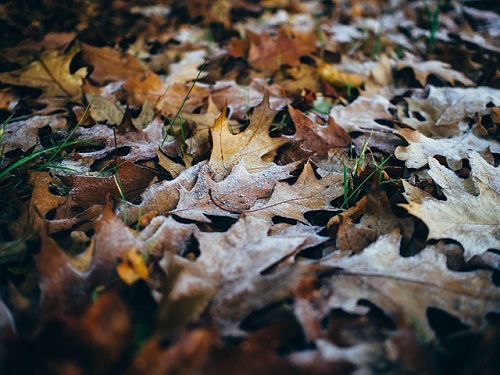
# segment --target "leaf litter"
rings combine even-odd
[[[151,2],[42,2],[38,7],[7,0],[0,8],[4,38],[0,44],[0,368],[2,373],[162,374],[261,373],[269,374],[492,373],[500,367],[495,351],[500,341],[499,326],[500,177],[498,47],[498,9],[481,9],[482,3],[377,1],[352,2],[302,1],[217,1]]]

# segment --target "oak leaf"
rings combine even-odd
[[[392,120],[393,116],[389,110],[394,107],[387,98],[380,95],[376,95],[372,97],[359,97],[354,101],[345,107],[338,105],[331,108],[330,115],[336,123],[349,133],[355,131],[368,132],[374,130],[388,133],[392,130],[387,126],[379,123],[375,120]]]
[[[135,204],[128,202],[124,202],[116,208],[116,215],[126,217],[128,224],[138,220],[143,216],[154,214],[164,214],[169,212],[175,208],[179,201],[181,187],[190,190],[196,182],[199,170],[203,164],[201,163],[190,167],[180,173],[178,177],[173,180],[167,180],[151,184],[141,195],[141,204]]]
[[[452,69],[450,65],[444,62],[436,60],[428,61],[417,61],[413,59],[407,59],[405,60],[396,62],[396,69],[401,70],[408,68],[412,69],[415,75],[415,77],[423,87],[426,85],[428,76],[432,74],[437,76],[454,85],[458,82],[466,86],[475,86],[475,83],[468,78],[462,73]]]
[[[328,307],[339,307],[348,312],[363,314],[367,312],[366,307],[357,303],[363,299],[371,301],[397,320],[412,324],[429,339],[434,336],[427,320],[427,309],[432,308],[441,309],[459,318],[474,329],[478,329],[485,325],[485,316],[488,312],[497,311],[499,307],[500,292],[491,282],[491,271],[453,272],[446,268],[446,255],[439,253],[437,246],[429,246],[417,255],[408,258],[400,257],[400,241],[399,230],[382,236],[358,255],[338,259],[334,256],[319,262],[323,265],[333,267],[336,271],[329,279],[327,288],[329,296]]]
[[[472,131],[456,136],[448,138],[438,139],[429,138],[417,131],[405,128],[397,130],[393,132],[403,137],[409,144],[408,146],[398,146],[395,151],[395,156],[400,160],[404,160],[407,168],[420,168],[427,164],[428,158],[437,155],[445,156],[449,166],[454,169],[460,168],[461,163],[461,159],[466,158],[470,150],[481,152],[488,148],[494,153],[500,153],[500,143],[493,140],[489,140],[478,137]]]
[[[254,110],[251,117],[249,126],[241,133],[235,135],[231,133],[226,115],[226,109],[224,108],[221,114],[216,120],[212,129],[213,150],[210,157],[209,164],[213,172],[213,177],[214,181],[218,182],[228,176],[232,169],[240,160],[244,160],[247,167],[251,173],[259,172],[272,166],[272,157],[268,157],[278,148],[291,140],[280,138],[271,138],[269,134],[269,128],[275,116],[278,111],[271,109],[269,103],[269,96],[267,90],[262,101]]]
[[[463,128],[468,129],[470,119],[478,115],[485,115],[490,113],[490,108],[486,108],[488,103],[500,103],[500,94],[498,90],[492,89],[487,87],[469,88],[439,88],[432,86],[427,86],[424,93],[425,97],[421,98],[422,92],[405,99],[408,105],[408,110],[411,111],[409,116],[403,116],[402,121],[427,136],[433,135],[443,137],[457,135]],[[412,116],[413,113],[418,113],[419,117]]]
[[[326,155],[329,149],[349,146],[351,142],[351,138],[344,129],[340,126],[330,117],[327,124],[321,125],[313,121],[302,112],[290,106],[288,108],[291,118],[295,126],[296,130],[295,138],[299,141],[301,141],[301,146],[304,150],[313,151],[319,155]]]
[[[79,47],[75,46],[65,54],[61,55],[56,52],[50,52],[45,55],[41,56],[39,60],[33,62],[27,66],[18,70],[2,73],[0,75],[0,82],[7,84],[33,87],[41,89],[44,97],[64,97],[79,101],[81,100],[82,86],[83,80],[87,74],[87,68],[84,67],[71,74],[70,65],[74,57],[79,51]]]
[[[429,174],[441,188],[447,199],[446,201],[438,200],[421,190],[404,181],[405,196],[409,203],[400,205],[411,214],[421,219],[429,229],[428,239],[438,239],[451,238],[461,243],[464,248],[464,257],[466,261],[470,260],[473,256],[482,254],[489,249],[500,249],[500,210],[498,204],[500,197],[500,191],[496,191],[480,179],[473,177],[473,181],[477,187],[477,193],[467,188],[463,181],[450,170],[443,166],[434,158],[429,158],[430,169]],[[488,176],[484,176],[484,180],[488,181]]]
[[[97,47],[82,43],[81,47],[83,54],[83,60],[93,67],[92,73],[90,75],[90,79],[96,83],[102,86],[109,82],[125,80],[133,76],[142,76],[145,72],[143,63],[139,61],[136,57],[131,54],[127,53],[124,54],[117,50],[109,47]]]
[[[404,235],[404,240],[409,241],[413,230],[413,220],[406,218],[400,218],[395,215],[391,209],[389,201],[386,194],[380,187],[379,179],[375,178],[367,196],[366,207],[366,211],[362,217],[360,222],[356,224],[349,218],[341,214],[342,218],[337,235],[337,245],[340,250],[352,250],[355,254],[361,251],[381,235],[390,233],[398,227]]]
[[[304,213],[315,210],[326,210],[330,211],[337,210],[329,203],[343,194],[343,178],[341,174],[336,174],[330,173],[319,179],[317,178],[310,162],[307,162],[297,181],[292,186],[286,182],[278,182],[270,198],[266,200],[260,200],[255,204],[249,212],[270,219],[275,216],[279,216],[292,219],[299,221],[305,222]]]
[[[258,308],[262,308],[275,301],[283,299],[290,294],[297,277],[308,268],[293,264],[278,265],[295,254],[306,246],[316,245],[328,239],[315,234],[320,228],[307,226],[303,226],[299,230],[279,232],[269,235],[272,224],[267,220],[254,216],[243,215],[226,233],[208,233],[202,232],[195,234],[200,246],[200,255],[194,262],[187,265],[172,293],[180,298],[195,293],[210,286],[215,293],[210,306],[210,314],[216,318],[223,335],[232,334],[241,334],[238,324],[243,317]]]
[[[237,215],[251,208],[258,199],[266,198],[270,196],[277,182],[290,177],[290,173],[296,166],[296,162],[285,166],[274,165],[260,172],[251,174],[247,170],[244,162],[242,159],[233,169],[230,175],[220,182],[216,182],[211,179],[209,166],[205,164],[200,167],[196,183],[190,191],[180,186],[180,197],[178,205],[171,213],[186,219],[204,222],[211,222],[207,215],[237,217]]]
[[[132,201],[137,201],[140,195],[149,184],[156,174],[153,170],[128,162],[120,161],[115,175],[106,177],[78,176],[58,176],[66,185],[71,187],[70,193],[74,200],[83,208],[88,208],[95,204],[105,204],[108,193],[113,198],[118,198],[123,196],[128,200]]]
[[[259,36],[250,31],[246,31],[250,41],[250,45],[248,53],[248,60],[253,66],[262,71],[269,72],[273,72],[279,69],[281,65],[296,66],[300,66],[300,57],[305,56],[312,55],[316,48],[316,38],[314,33],[305,33],[297,32],[281,27],[277,33],[277,37],[273,38],[268,34],[264,33]]]

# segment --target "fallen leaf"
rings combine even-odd
[[[201,233],[194,234],[200,245],[200,255],[195,262],[187,265],[172,293],[177,299],[211,286],[215,292],[210,309],[212,316],[217,316],[217,322],[223,334],[242,334],[237,324],[244,316],[257,308],[261,308],[274,301],[283,298],[292,291],[294,282],[306,268],[287,266],[276,270],[270,274],[261,274],[265,271],[301,250],[304,243],[314,236],[313,243],[318,243],[316,232],[305,228],[303,232],[294,231],[269,235],[270,221],[254,216],[243,215],[226,233]]]
[[[251,117],[249,126],[241,133],[234,135],[227,124],[226,109],[224,109],[213,125],[212,133],[213,147],[209,162],[209,165],[213,172],[213,176],[214,181],[219,182],[230,174],[231,170],[240,160],[244,160],[247,167],[250,173],[259,172],[273,165],[269,158],[263,159],[268,155],[284,144],[290,141],[282,138],[271,138],[269,134],[269,128],[277,112],[276,110],[272,110],[269,105],[269,96],[267,90],[262,101],[254,110]]]
[[[409,115],[401,118],[403,122],[427,136],[433,135],[442,138],[457,135],[461,129],[468,129],[469,125],[469,121],[477,115],[482,115],[489,114],[490,110],[487,106],[488,103],[500,103],[500,96],[498,91],[487,87],[469,88],[438,88],[428,85],[425,90],[424,97],[419,97],[423,93],[419,93],[414,97],[404,98],[408,105]],[[419,117],[414,114],[418,113]]]
[[[39,60],[34,62],[23,68],[10,72],[0,73],[0,82],[7,84],[33,87],[42,89],[44,97],[65,97],[81,102],[82,86],[83,80],[87,74],[87,68],[84,67],[71,74],[70,65],[74,57],[79,51],[79,47],[75,46],[69,50],[66,54],[61,55],[56,52],[50,52],[41,56]]]
[[[372,97],[359,97],[354,101],[345,107],[338,105],[331,108],[330,115],[336,123],[342,127],[345,131],[349,133],[354,131],[369,132],[374,130],[389,133],[392,129],[375,121],[378,120],[392,120],[393,116],[389,110],[394,106],[383,96],[377,95]]]
[[[324,125],[320,125],[309,118],[302,112],[290,106],[288,108],[291,118],[295,126],[296,130],[295,138],[299,141],[301,141],[301,146],[304,150],[313,151],[319,155],[326,155],[329,149],[335,148],[346,147],[350,145],[351,139],[347,132],[333,120],[333,118],[329,117],[328,123]]]
[[[300,57],[311,55],[316,48],[316,38],[314,33],[300,33],[283,27],[278,30],[276,39],[272,38],[269,34],[265,33],[257,35],[248,30],[247,33],[250,43],[248,54],[248,60],[253,66],[262,71],[267,72],[273,72],[279,69],[281,65],[296,66],[300,65]]]
[[[250,109],[260,104],[265,95],[266,89],[269,93],[270,108],[277,110],[281,109],[286,106],[286,102],[283,97],[281,85],[274,84],[270,85],[264,80],[260,78],[253,78],[251,82],[248,86],[243,86],[234,81],[219,81],[214,84],[211,89],[211,98],[218,108],[223,108],[226,104],[230,111],[231,118],[242,119],[246,119]]]
[[[488,148],[495,153],[500,153],[500,143],[493,140],[484,139],[477,136],[471,131],[454,137],[439,139],[435,139],[427,137],[417,131],[409,129],[400,129],[393,132],[403,137],[409,144],[409,146],[398,146],[395,151],[395,156],[400,160],[405,161],[406,168],[421,168],[427,164],[429,157],[433,157],[437,155],[445,156],[449,166],[454,169],[460,168],[461,160],[467,157],[469,150],[481,152]]]
[[[248,173],[244,161],[240,160],[235,166],[228,177],[217,183],[210,178],[210,167],[206,164],[200,167],[196,183],[190,191],[180,187],[180,197],[178,205],[171,213],[183,218],[203,222],[210,222],[209,216],[223,216],[236,217],[241,213],[251,208],[258,199],[266,198],[270,196],[277,182],[290,177],[290,172],[296,167],[296,163],[292,163],[286,166],[280,166],[274,165],[269,168],[257,173]]]
[[[427,320],[427,309],[431,307],[443,310],[457,317],[474,329],[479,329],[485,325],[485,317],[488,312],[498,311],[500,294],[497,288],[490,283],[491,271],[454,272],[447,269],[445,256],[437,251],[435,247],[429,246],[415,256],[404,258],[399,255],[400,245],[400,237],[397,230],[389,234],[380,236],[377,241],[366,248],[359,255],[337,259],[333,256],[321,261],[321,264],[338,270],[324,281],[329,298],[328,304],[330,308],[338,307],[347,312],[365,314],[367,307],[357,304],[360,300],[365,299],[374,303],[397,320],[411,322],[417,333],[424,334],[428,340],[435,336]]]
[[[475,86],[475,83],[465,76],[463,73],[453,70],[449,64],[437,60],[425,61],[417,61],[414,59],[407,58],[406,60],[398,60],[396,63],[396,70],[402,70],[409,67],[414,73],[416,78],[424,88],[427,83],[428,76],[432,74],[437,76],[454,85],[458,82],[466,86]]]
[[[133,76],[140,76],[145,72],[144,67],[140,61],[134,56],[128,53],[124,54],[115,49],[108,47],[96,47],[85,43],[81,43],[81,47],[83,54],[83,60],[92,66],[93,70],[90,75],[90,79],[99,85],[102,86],[109,82],[125,80]]]
[[[128,200],[133,202],[137,200],[140,195],[149,184],[156,174],[153,170],[128,162],[118,161],[116,172],[113,176],[104,177],[74,176],[58,176],[62,181],[71,188],[70,194],[77,203],[83,208],[88,208],[95,204],[105,204],[108,194],[113,198],[122,198],[123,196]],[[97,190],[100,194],[95,194]]]
[[[127,284],[130,285],[137,281],[141,279],[146,280],[149,276],[149,272],[144,260],[144,256],[136,249],[131,248],[125,253],[124,257],[116,267],[116,270],[121,280]]]
[[[127,222],[132,223],[140,219],[141,216],[145,216],[155,212],[158,214],[165,214],[171,211],[177,206],[180,196],[180,192],[181,186],[188,190],[192,189],[197,179],[199,168],[204,164],[200,163],[187,169],[180,173],[178,177],[170,181],[166,180],[159,183],[158,182],[151,185],[141,194],[141,204],[135,204],[128,202],[123,202],[118,206],[116,211],[119,216],[126,217]]]
[[[380,188],[380,184],[378,178],[374,179],[367,197],[366,206],[366,210],[359,223],[354,224],[349,217],[344,217],[344,213],[339,215],[342,217],[336,239],[339,250],[350,250],[357,254],[382,235],[390,233],[397,228],[405,235],[403,239],[406,243],[410,239],[413,231],[413,220],[406,218],[400,218],[394,215],[390,207],[389,201],[385,192]]]
[[[292,186],[286,182],[278,182],[272,194],[269,199],[258,201],[249,212],[256,215],[270,219],[275,216],[279,216],[296,220],[301,222],[305,221],[304,213],[315,210],[325,210],[332,211],[337,209],[331,206],[330,202],[343,194],[343,178],[341,174],[336,174],[330,173],[320,179],[316,177],[310,161],[305,166],[297,181]]]
[[[500,210],[496,203],[500,198],[500,191],[496,191],[481,180],[473,178],[474,182],[477,187],[477,193],[471,191],[464,186],[464,181],[457,176],[450,170],[443,166],[434,158],[429,158],[429,165],[430,169],[429,174],[441,188],[447,199],[446,201],[439,200],[404,181],[405,194],[408,204],[401,204],[408,212],[424,221],[429,230],[428,239],[436,239],[451,238],[461,243],[464,248],[464,257],[467,262],[475,255],[481,255],[489,249],[500,249]],[[488,175],[482,178],[487,181]]]
[[[64,130],[68,125],[67,120],[59,114],[47,116],[34,116],[26,120],[7,122],[3,131],[2,144],[3,153],[18,149],[25,151],[34,146],[38,149],[42,147],[39,143],[39,133],[42,128],[49,127],[52,134],[64,131]]]

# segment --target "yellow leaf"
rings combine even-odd
[[[147,279],[149,276],[149,272],[144,260],[143,255],[139,251],[132,247],[126,254],[124,259],[120,262],[116,268],[116,270],[121,280],[130,285],[140,279]]]

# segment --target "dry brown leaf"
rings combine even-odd
[[[81,102],[82,86],[83,80],[87,74],[87,68],[84,67],[71,74],[70,65],[74,57],[79,51],[79,47],[75,46],[62,56],[56,52],[50,52],[45,55],[41,56],[39,61],[36,61],[25,67],[11,72],[0,73],[0,82],[7,84],[33,87],[41,89],[44,97],[63,97]]]
[[[118,165],[116,175],[105,177],[73,176],[58,176],[66,185],[71,187],[70,193],[74,200],[83,208],[88,208],[95,204],[103,204],[106,202],[108,193],[113,198],[120,198],[123,194],[128,201],[137,201],[140,195],[156,175],[156,171],[131,163],[118,160]]]
[[[253,66],[262,71],[267,72],[273,72],[279,69],[281,65],[296,66],[300,66],[300,56],[309,56],[316,50],[316,36],[313,32],[303,33],[290,30],[282,27],[278,30],[276,40],[268,34],[257,35],[247,30],[247,35],[250,41],[250,45],[248,55],[248,60]]]
[[[409,116],[402,116],[401,120],[416,130],[418,130],[428,137],[432,135],[442,137],[446,137],[459,134],[460,129],[468,129],[470,119],[478,115],[486,115],[492,111],[486,106],[490,103],[500,103],[500,94],[497,90],[486,87],[470,88],[437,88],[433,86],[427,86],[425,90],[425,97],[421,98],[422,93],[418,93],[417,97],[404,98],[408,104]],[[414,113],[418,113],[419,117],[415,117]]]
[[[244,160],[249,172],[254,173],[262,171],[272,166],[272,158],[266,157],[282,145],[290,141],[282,138],[271,138],[269,135],[269,128],[277,112],[278,111],[270,109],[268,92],[266,91],[263,100],[254,110],[251,117],[249,126],[241,133],[234,135],[228,125],[225,108],[215,122],[212,131],[213,147],[209,162],[213,175],[214,181],[219,182],[229,175],[232,169],[240,160]]]
[[[308,151],[313,151],[318,155],[326,155],[329,149],[335,148],[346,147],[350,145],[351,139],[345,130],[341,127],[330,117],[327,124],[321,125],[313,121],[302,112],[290,106],[288,108],[291,117],[296,129],[296,133],[294,138],[301,142],[301,148]]]
[[[474,177],[480,180],[485,184],[489,186],[497,192],[500,192],[500,166],[495,167],[487,163],[477,152],[472,151],[468,153],[469,158],[469,162],[472,168],[471,173]]]
[[[225,216],[234,217],[252,207],[258,199],[266,198],[270,196],[277,182],[290,177],[290,173],[296,166],[296,162],[285,166],[274,165],[267,169],[253,174],[249,174],[242,159],[233,169],[230,175],[220,182],[216,183],[210,178],[210,167],[206,164],[200,167],[196,183],[190,191],[180,188],[180,198],[177,207],[171,213],[187,219],[203,222],[210,222],[209,216]]]
[[[281,232],[273,235],[268,234],[272,224],[267,220],[254,216],[243,215],[226,233],[199,233],[195,235],[200,247],[200,255],[194,263],[187,264],[172,294],[178,298],[183,298],[211,286],[215,294],[210,307],[211,313],[222,330],[222,334],[242,334],[237,324],[245,315],[274,301],[282,299],[290,293],[297,278],[304,268],[288,266],[280,267],[269,274],[264,272],[303,249],[303,245],[307,242],[313,245],[323,242],[327,238],[317,236],[315,227],[303,226],[302,230]]]
[[[144,68],[143,62],[141,62],[134,56],[128,53],[124,54],[115,49],[108,47],[96,47],[83,43],[82,42],[81,47],[83,54],[83,60],[88,63],[94,68],[90,76],[90,79],[99,85],[102,86],[109,82],[125,80],[133,76],[142,76],[147,69]]]
[[[484,139],[477,136],[471,131],[464,134],[453,137],[441,139],[434,139],[425,136],[418,131],[405,128],[393,131],[397,134],[403,137],[409,144],[409,146],[398,146],[395,151],[395,156],[399,159],[404,161],[407,168],[421,168],[427,164],[429,157],[440,155],[445,157],[449,166],[454,169],[460,168],[461,164],[461,159],[467,158],[469,150],[481,152],[488,148],[494,153],[500,153],[500,143],[493,140]]]
[[[67,255],[51,237],[43,230],[41,232],[41,247],[40,252],[35,258],[35,263],[39,277],[39,285],[41,293],[40,306],[40,310],[44,313],[51,313],[60,309],[63,311],[70,311],[76,307],[77,309],[85,305],[85,298],[75,298],[75,293],[78,294],[83,290],[90,294],[91,283],[88,276],[94,267],[94,248],[92,243],[85,252],[74,258]]]
[[[338,105],[333,107],[330,112],[330,115],[336,123],[342,127],[348,133],[355,131],[368,132],[374,130],[384,132],[391,132],[392,129],[375,121],[376,120],[392,120],[393,116],[389,110],[393,106],[386,97],[378,95],[370,97],[359,97],[354,101],[345,107]]]
[[[223,108],[226,103],[230,111],[230,117],[238,119],[246,119],[248,111],[262,102],[266,89],[269,93],[270,108],[275,109],[280,109],[286,106],[286,102],[283,97],[281,85],[274,84],[269,86],[264,79],[257,78],[253,78],[251,82],[248,86],[242,86],[233,81],[217,81],[211,88],[211,98],[218,108]]]
[[[116,270],[120,279],[128,285],[130,285],[137,281],[141,279],[146,280],[149,276],[149,271],[145,263],[144,255],[135,249],[131,248],[124,255],[120,262],[116,267]]]
[[[380,235],[387,234],[398,228],[404,233],[404,242],[410,239],[413,229],[413,220],[395,216],[390,207],[389,201],[385,192],[381,190],[379,180],[375,178],[367,196],[366,207],[366,211],[359,223],[354,224],[349,217],[345,217],[341,214],[342,219],[337,234],[337,247],[341,250],[351,250],[355,253],[359,253],[366,247],[377,239]]]
[[[199,169],[204,163],[200,163],[187,169],[179,174],[177,178],[170,181],[166,180],[161,182],[150,185],[142,194],[140,204],[133,204],[129,202],[124,202],[115,210],[120,217],[126,217],[127,222],[132,223],[138,220],[143,216],[149,215],[153,213],[161,214],[165,214],[174,209],[177,205],[179,200],[181,187],[190,190],[194,185],[197,179]]]
[[[156,117],[142,130],[135,127],[129,112],[126,110],[121,122],[114,132],[111,126],[97,124],[89,128],[79,127],[75,133],[75,137],[82,141],[90,141],[99,143],[105,147],[96,151],[83,151],[78,153],[80,156],[97,160],[116,153],[116,150],[122,148],[128,151],[126,154],[121,156],[122,159],[131,162],[143,160],[149,160],[155,158],[159,146],[163,139],[162,135],[164,124],[158,116]]]
[[[320,179],[316,177],[310,161],[304,167],[304,169],[296,182],[291,185],[286,182],[278,182],[270,198],[266,200],[258,201],[249,212],[256,215],[270,219],[275,216],[279,216],[305,222],[304,213],[315,210],[337,210],[329,203],[343,194],[343,175],[330,173]]]
[[[429,75],[435,75],[454,85],[458,82],[466,86],[475,86],[475,83],[468,78],[462,73],[452,69],[450,65],[444,62],[436,60],[428,61],[417,61],[413,59],[407,59],[405,60],[396,62],[396,69],[399,70],[409,68],[413,70],[415,77],[424,88],[425,86]]]
[[[464,248],[464,257],[467,262],[475,255],[481,255],[489,249],[500,249],[500,209],[498,205],[500,198],[500,191],[496,191],[482,180],[488,181],[487,175],[480,180],[475,177],[474,182],[477,187],[477,192],[472,192],[464,185],[464,181],[457,176],[450,170],[443,166],[434,158],[429,158],[430,169],[429,174],[441,188],[447,199],[446,201],[438,200],[428,194],[404,181],[405,196],[409,203],[400,205],[410,213],[423,221],[429,229],[428,239],[438,239],[451,238],[461,243]],[[476,175],[481,171],[475,171]]]
[[[335,256],[321,261],[322,265],[335,268],[337,272],[329,278],[327,290],[322,291],[329,294],[328,307],[340,307],[347,312],[366,313],[366,307],[358,304],[361,299],[369,300],[400,322],[411,323],[420,334],[424,334],[430,340],[434,335],[428,323],[426,313],[428,308],[438,308],[455,316],[474,329],[479,329],[485,325],[485,314],[499,310],[500,291],[491,283],[491,273],[486,271],[454,272],[447,269],[445,256],[437,251],[437,247],[429,246],[415,256],[404,258],[400,256],[400,237],[397,230],[392,233],[380,236],[378,240],[367,248],[359,255],[337,259]]]
[[[3,133],[2,145],[1,146],[4,153],[17,149],[25,151],[39,143],[39,139],[38,135],[41,128],[49,126],[52,132],[64,131],[68,125],[66,118],[60,114],[54,114],[56,115],[44,116],[34,116],[24,121],[15,121],[6,123]],[[41,148],[41,146],[37,146],[37,148]]]

